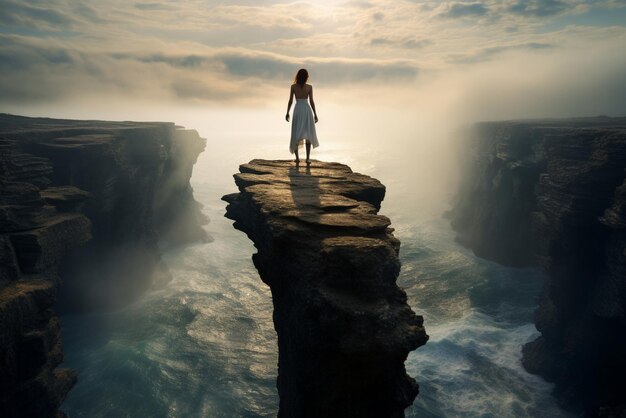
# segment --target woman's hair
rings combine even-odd
[[[303,69],[298,70],[294,79],[294,84],[299,84],[302,88],[307,81],[309,77],[309,75],[307,70],[303,68]]]

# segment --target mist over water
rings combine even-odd
[[[241,130],[200,120],[178,121],[198,130],[209,142],[195,167],[192,182],[196,199],[205,205],[204,211],[212,221],[205,227],[215,241],[169,251],[164,255],[175,279],[165,289],[147,294],[133,305],[113,313],[62,317],[66,366],[77,368],[79,380],[62,407],[72,417],[269,417],[277,414],[278,397],[275,385],[278,358],[270,291],[261,281],[250,259],[255,249],[246,236],[232,227],[232,222],[223,217],[225,205],[220,196],[237,191],[232,178],[239,164],[254,158],[288,158],[288,123],[264,122],[262,113],[239,125]],[[448,135],[416,122],[412,130],[408,120],[401,121],[404,134],[392,124],[379,125],[374,117],[365,117],[351,132],[317,124],[321,147],[314,151],[313,158],[348,163],[353,169],[380,179],[388,188],[381,212],[391,218],[396,235],[402,241],[400,285],[407,291],[412,309],[425,317],[425,327],[431,338],[428,344],[411,353],[406,363],[408,373],[420,382],[420,394],[406,415],[410,417],[508,417],[567,416],[549,395],[551,386],[521,369],[521,345],[538,334],[531,321],[541,286],[541,275],[535,270],[506,268],[477,258],[454,242],[454,236],[442,214],[455,190],[455,155]]]

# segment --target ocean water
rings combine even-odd
[[[210,140],[196,166],[192,180],[196,198],[212,221],[205,227],[214,241],[168,251],[164,256],[175,278],[165,289],[150,292],[128,307],[114,312],[62,317],[65,366],[77,369],[79,381],[61,407],[71,417],[276,417],[278,400],[275,384],[277,369],[277,346],[272,321],[271,291],[262,283],[250,259],[255,250],[251,242],[223,216],[225,205],[220,196],[237,191],[232,179],[238,165],[255,157],[288,158],[287,141],[278,141],[270,134],[246,138],[226,132],[211,138],[208,126],[202,134]],[[355,170],[378,178],[387,186],[387,195],[380,212],[390,217],[401,246],[402,269],[398,282],[407,292],[412,309],[424,316],[430,342],[409,355],[405,368],[420,383],[420,395],[407,411],[407,417],[568,417],[550,395],[551,385],[524,371],[520,363],[522,345],[538,335],[531,321],[543,280],[537,270],[507,268],[478,258],[454,242],[454,234],[442,216],[454,191],[453,161],[449,158],[449,148],[427,146],[428,142],[408,142],[388,150],[383,142],[361,137],[359,143],[337,137],[325,144],[321,135],[321,148],[314,151],[314,158],[347,163]],[[450,164],[444,171],[443,158]]]

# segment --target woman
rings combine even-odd
[[[300,163],[298,149],[306,140],[306,163],[310,166],[310,154],[311,144],[314,148],[319,146],[316,134],[315,125],[318,121],[312,90],[312,86],[306,83],[309,77],[307,69],[300,69],[295,76],[294,82],[291,86],[287,112],[285,119],[288,123],[290,118],[289,113],[295,95],[296,100],[296,104],[294,108],[292,126],[290,145],[290,152],[295,154],[295,160],[296,164]],[[310,107],[307,101],[308,98],[310,101]]]

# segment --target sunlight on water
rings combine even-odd
[[[209,141],[194,170],[193,188],[211,222],[205,227],[215,241],[168,252],[165,257],[175,279],[166,289],[148,294],[131,306],[113,313],[63,317],[63,330],[66,364],[78,370],[79,381],[62,406],[70,417],[275,417],[278,403],[276,387],[277,344],[273,328],[271,293],[258,277],[250,258],[255,250],[248,238],[223,217],[225,204],[219,197],[236,191],[232,176],[239,164],[254,158],[288,158],[288,124],[237,134],[194,118],[178,122],[198,129]],[[331,130],[320,125],[320,148],[314,151],[314,158],[347,163],[355,170],[378,178],[388,187],[382,213],[390,217],[401,243],[402,272],[398,282],[407,291],[412,309],[425,317],[425,326],[432,339],[423,347],[410,354],[406,364],[408,372],[420,382],[420,394],[406,415],[413,417],[514,417],[566,416],[549,395],[551,386],[521,369],[521,345],[537,334],[531,320],[542,282],[538,271],[506,268],[479,259],[453,241],[454,236],[442,214],[454,190],[452,154],[443,137],[430,136],[428,141],[410,140],[419,134],[411,131],[391,149],[383,126],[375,129],[365,120],[359,132],[327,134]],[[285,137],[276,141],[277,132]]]

